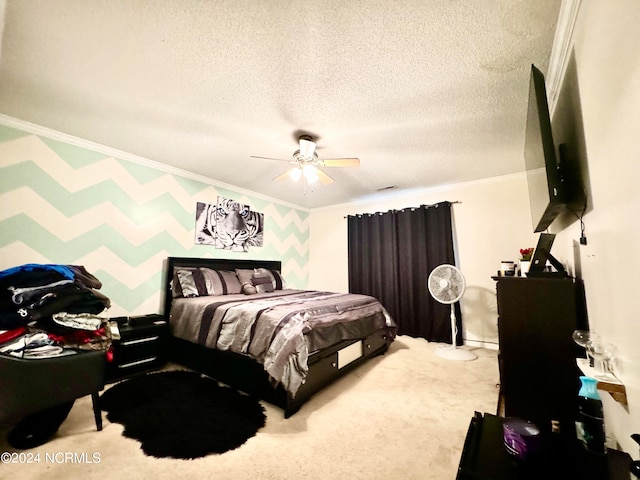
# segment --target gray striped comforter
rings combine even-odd
[[[307,362],[308,356],[315,348],[324,348],[323,339],[331,338],[331,343],[367,335],[382,329],[387,329],[391,339],[395,336],[396,325],[384,308],[375,298],[363,295],[314,291],[280,290],[275,292],[246,295],[203,296],[192,298],[173,298],[170,320],[172,334],[176,337],[212,348],[231,351],[250,356],[260,362],[271,377],[293,395],[304,381],[308,370]]]

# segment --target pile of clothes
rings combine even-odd
[[[0,353],[27,358],[48,358],[76,353],[73,349],[95,349],[108,350],[111,338],[108,319],[99,315],[110,307],[110,299],[98,291],[103,284],[82,266],[51,264],[26,264],[0,271]]]

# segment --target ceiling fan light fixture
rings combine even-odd
[[[300,151],[302,150],[296,150],[293,155],[293,159],[295,162],[302,163],[307,163],[311,162],[315,163],[320,161],[319,160],[316,151],[312,152],[311,156],[306,156]]]
[[[334,182],[334,179],[324,171],[322,167],[356,167],[360,166],[360,160],[357,158],[342,158],[320,159],[316,151],[317,146],[312,135],[304,135],[298,136],[299,149],[294,151],[291,159],[287,160],[275,158],[250,155],[251,158],[257,158],[280,161],[286,162],[293,165],[289,170],[277,176],[273,180],[280,181],[288,178],[292,180],[296,181],[302,178],[304,182],[306,195],[306,186],[318,182],[324,185],[328,185]]]
[[[298,167],[293,167],[288,173],[290,178],[295,181],[298,181],[301,177],[303,173],[302,168]]]
[[[309,164],[307,164],[302,166],[302,172],[307,182],[311,184],[316,182],[319,178],[317,171],[317,167],[314,167],[316,166]]]

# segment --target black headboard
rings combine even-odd
[[[229,259],[203,258],[173,257],[168,257],[165,266],[165,273],[163,289],[164,299],[163,298],[164,309],[163,314],[168,322],[172,299],[171,286],[174,269],[182,267],[200,267],[213,269],[217,270],[232,271],[236,269],[247,269],[264,268],[281,272],[281,261],[261,260]]]

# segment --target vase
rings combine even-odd
[[[527,273],[529,270],[531,262],[526,260],[521,260],[520,263],[520,276],[521,276],[525,277]]]
[[[580,376],[581,386],[578,395],[578,420],[576,423],[576,431],[578,439],[586,450],[593,453],[603,455],[606,453],[606,438],[604,421],[603,406],[597,388],[598,381],[594,378],[585,376]]]

